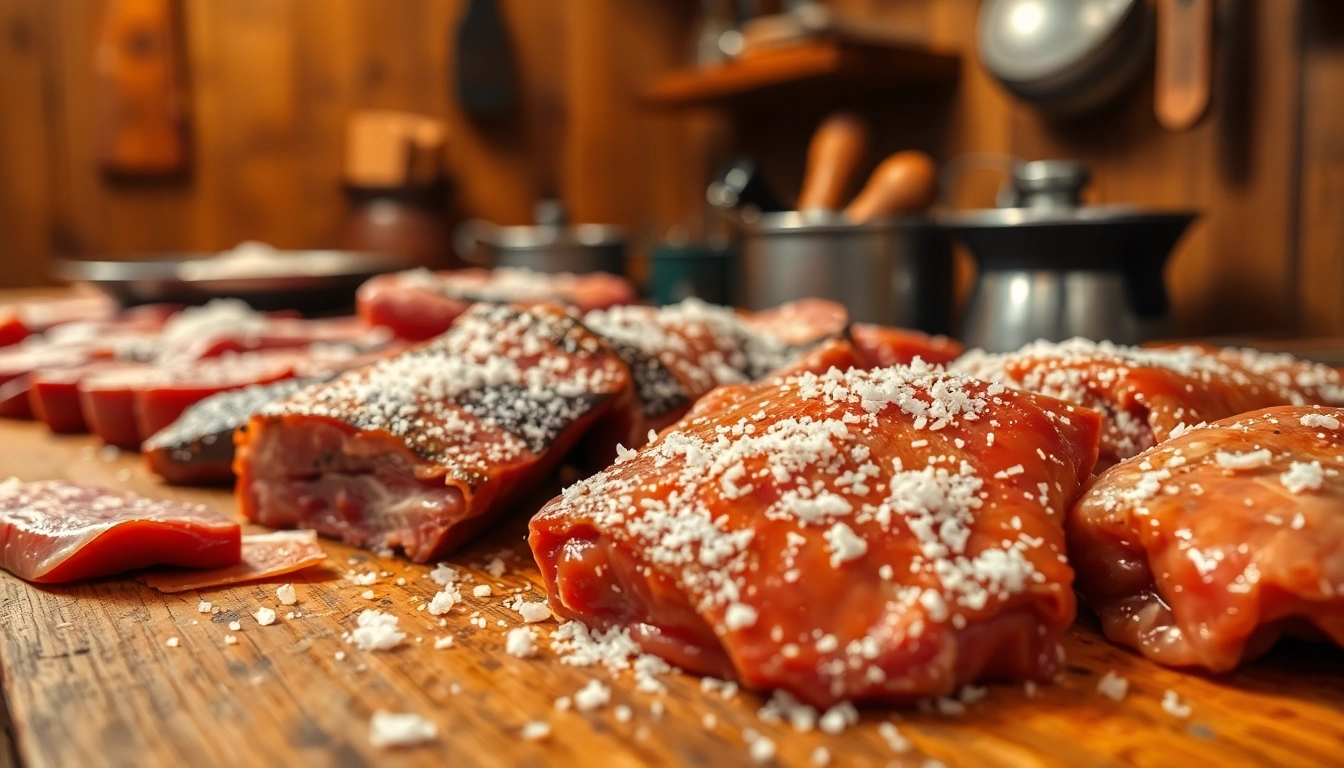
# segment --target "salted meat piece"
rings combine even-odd
[[[593,334],[560,307],[478,304],[461,317],[448,332],[421,347],[351,372],[263,408],[237,436],[236,491],[242,512],[250,519],[273,528],[304,527],[357,546],[380,550],[402,549],[409,559],[422,563],[440,557],[529,492],[530,486],[550,472],[588,426],[611,409],[628,407],[631,379],[623,363]]]
[[[99,321],[109,319],[116,313],[116,304],[103,294],[59,299],[38,299],[0,306],[0,347],[16,344],[32,336],[64,324],[83,321]]]
[[[952,339],[939,335],[933,336],[914,330],[862,323],[854,323],[849,329],[850,339],[859,351],[865,367],[872,368],[911,364],[917,358],[931,364],[946,364],[963,354],[963,345]]]
[[[67,368],[84,364],[93,359],[93,352],[89,348],[80,346],[60,346],[42,343],[16,345],[0,349],[0,417],[15,419],[32,419],[33,415],[29,394],[33,375],[38,371],[55,368]]]
[[[34,418],[44,423],[55,433],[84,433],[89,431],[79,393],[79,384],[85,377],[108,373],[126,374],[135,371],[144,371],[150,369],[145,364],[118,360],[99,359],[79,365],[67,367],[48,367],[34,372],[29,378],[28,398]]]
[[[13,479],[0,483],[0,539],[6,544],[0,552],[0,566],[27,582],[58,583],[112,575],[155,565],[169,565],[194,568],[219,568],[239,562],[241,531],[237,523],[201,505],[150,499],[132,494],[56,481],[22,483]]]
[[[770,322],[692,298],[667,307],[621,306],[585,313],[582,321],[611,347],[631,369],[639,410],[627,424],[616,428],[621,444],[628,446],[642,445],[649,429],[657,430],[679,419],[697,399],[719,385],[750,382],[794,363],[815,344],[844,330],[844,308],[829,302],[808,299],[800,310],[787,305],[762,313],[777,320]]]
[[[282,531],[263,534],[246,535],[241,538],[241,562],[215,570],[181,570],[157,569],[137,576],[139,581],[162,592],[173,593],[260,581],[296,572],[321,563],[326,557],[314,531]]]
[[[1217,420],[1256,409],[1281,405],[1322,404],[1319,391],[1290,382],[1249,362],[1240,362],[1218,351],[1200,347],[1149,349],[1072,339],[1061,343],[1036,342],[1010,354],[988,354],[975,349],[952,363],[949,368],[974,377],[1056,397],[1102,412],[1105,420],[1099,469],[1133,456],[1167,438],[1178,426]]]
[[[1164,665],[1224,672],[1266,651],[1281,635],[1328,639],[1344,647],[1344,432],[1344,410],[1317,406],[1292,406],[1266,409],[1187,429],[1140,455],[1102,473],[1073,510],[1067,521],[1069,554],[1078,571],[1078,589],[1101,619],[1106,636]]]
[[[624,629],[643,649],[687,670],[736,679],[756,689],[781,689],[821,707],[846,699],[900,702],[953,692],[962,684],[978,679],[1049,680],[1060,666],[1059,639],[1076,615],[1071,570],[1064,557],[1063,515],[1078,494],[1097,456],[1100,415],[1053,399],[957,376],[920,364],[720,388],[701,399],[683,420],[599,474],[566,489],[531,520],[529,538],[555,613],[601,630]]]
[[[357,312],[369,325],[390,328],[398,337],[414,341],[426,340],[445,332],[460,315],[476,302],[516,304],[548,303],[573,306],[580,312],[636,302],[639,296],[633,286],[623,278],[602,273],[580,275],[540,273],[524,269],[499,268],[494,270],[472,269],[433,272],[421,269],[373,277],[357,291]]]
[[[330,378],[326,376],[319,379],[287,379],[264,385],[255,385],[216,394],[189,406],[176,421],[146,439],[141,446],[148,467],[171,485],[208,485],[230,483],[234,479],[232,464],[235,456],[233,434],[264,406],[292,395],[302,389]]]

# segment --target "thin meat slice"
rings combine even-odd
[[[66,368],[86,364],[94,358],[94,352],[86,346],[61,346],[42,343],[16,345],[0,349],[0,417],[16,419],[33,419],[33,412],[29,394],[34,374],[47,369]]]
[[[570,305],[583,311],[637,302],[638,296],[633,286],[623,278],[602,273],[581,275],[540,273],[524,269],[499,268],[494,270],[474,269],[433,272],[421,269],[373,277],[362,286],[357,293],[357,312],[369,325],[389,328],[400,338],[416,341],[426,340],[445,332],[458,317],[476,302],[521,304],[544,303]]]
[[[1260,408],[1320,402],[1318,391],[1296,385],[1209,348],[1193,347],[1146,349],[1074,339],[1060,343],[1035,342],[1012,354],[987,354],[976,349],[951,364],[950,369],[976,377],[1063,399],[1104,413],[1105,421],[1100,469],[1131,457],[1161,441],[1181,425],[1217,420]]]
[[[841,335],[848,324],[848,311],[843,305],[827,300],[815,298],[805,298],[768,309],[740,315],[741,321],[761,335],[776,339],[790,346],[803,346],[813,344],[820,340]]]
[[[1058,641],[1075,616],[1072,573],[1064,557],[1063,515],[1080,491],[1097,457],[1100,415],[1051,399],[961,377],[922,365],[802,376],[773,382],[720,388],[703,398],[682,421],[597,475],[568,488],[531,520],[529,542],[546,582],[552,611],[604,631],[624,630],[645,649],[686,670],[736,678],[755,689],[779,688],[821,707],[846,699],[900,702],[952,692],[977,679],[1050,680],[1060,665]]]
[[[310,531],[283,531],[242,536],[240,563],[213,570],[180,570],[158,569],[137,576],[139,581],[162,592],[173,593],[260,581],[296,572],[320,564],[327,556],[317,541],[317,533]]]
[[[872,368],[911,364],[917,357],[929,364],[946,364],[963,354],[963,347],[959,342],[941,335],[933,336],[913,330],[861,323],[854,323],[849,330],[850,337],[862,357],[865,367]]]
[[[241,532],[237,523],[203,506],[180,502],[153,500],[132,494],[55,481],[23,483],[13,479],[0,484],[0,566],[24,580],[42,583],[58,583],[107,576],[156,565],[170,565],[194,568],[219,568],[239,562]]]
[[[1107,637],[1165,665],[1227,671],[1267,650],[1281,635],[1326,638],[1344,647],[1344,431],[1344,410],[1317,406],[1275,407],[1184,430],[1153,448],[1102,473],[1070,514],[1067,527],[1070,558],[1078,571],[1078,590],[1099,615]]]
[[[610,409],[626,407],[631,396],[629,372],[598,338],[560,307],[479,305],[469,310],[448,332],[424,346],[356,370],[263,408],[237,436],[237,498],[247,518],[274,528],[306,527],[353,545],[379,550],[399,549],[419,563],[441,557],[528,492],[531,485],[551,471],[582,433]]]
[[[288,379],[269,384],[249,386],[212,395],[188,407],[176,421],[146,439],[141,447],[148,467],[171,485],[210,485],[231,483],[234,478],[232,466],[235,455],[233,435],[234,431],[245,426],[248,420],[265,406],[295,394],[305,387],[328,380],[331,375],[316,379]]]
[[[116,304],[109,298],[102,295],[94,295],[57,299],[37,299],[0,306],[0,347],[16,344],[34,335],[43,333],[54,327],[70,323],[108,320],[116,314]]]

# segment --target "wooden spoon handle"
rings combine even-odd
[[[1180,131],[1192,127],[1206,111],[1210,100],[1212,53],[1213,0],[1158,0],[1158,35],[1156,68],[1155,112],[1160,123],[1169,130]]]
[[[814,209],[837,210],[842,207],[848,188],[868,152],[869,132],[866,122],[858,116],[848,112],[839,112],[831,115],[816,129],[809,146],[805,176],[798,202],[798,210],[810,210]]]
[[[865,186],[845,210],[846,219],[854,223],[862,223],[884,215],[919,211],[928,208],[936,197],[937,185],[936,165],[928,155],[917,151],[902,151],[889,156],[876,168]]]

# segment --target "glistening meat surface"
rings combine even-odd
[[[1271,408],[1184,431],[1160,445],[1101,474],[1070,515],[1067,528],[1070,556],[1077,569],[1079,590],[1101,618],[1106,636],[1164,664],[1226,671],[1266,650],[1281,635],[1327,636],[1344,646],[1344,432],[1344,410],[1308,406]]]
[[[411,560],[425,562],[443,555],[529,490],[531,483],[547,474],[591,423],[611,409],[630,406],[630,377],[624,365],[597,337],[559,307],[518,307],[480,304],[459,319],[447,333],[419,348],[353,371],[264,408],[237,437],[237,495],[244,515],[271,528],[306,527],[353,545],[374,549],[402,549]]]
[[[782,688],[818,706],[849,698],[900,702],[952,692],[964,682],[984,678],[1049,680],[1059,666],[1058,639],[1075,615],[1071,570],[1064,558],[1063,513],[1073,501],[1096,460],[1101,417],[1090,410],[919,366],[803,375],[770,383],[723,387],[702,398],[685,418],[640,451],[625,452],[614,466],[565,490],[532,519],[530,541],[556,613],[600,629],[623,626],[644,648],[687,670],[737,678],[756,689]]]
[[[1198,347],[1138,348],[1073,339],[1061,343],[1036,342],[1009,354],[988,354],[977,350],[968,353],[948,366],[956,372],[1055,397],[1102,412],[1105,418],[1100,464],[1103,468],[1133,456],[1166,438],[1174,429],[1276,405],[1327,404],[1327,395],[1344,389],[1328,383],[1339,378],[1331,369],[1282,355],[1265,356],[1250,350]]]

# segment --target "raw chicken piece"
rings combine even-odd
[[[363,548],[404,550],[408,558],[422,563],[440,557],[529,491],[532,484],[549,473],[584,431],[609,410],[628,407],[632,396],[629,372],[600,340],[560,307],[517,307],[481,304],[468,311],[449,331],[426,345],[346,374],[264,408],[237,437],[237,497],[247,518],[276,528],[305,527]]]
[[[1344,647],[1344,432],[1344,410],[1314,406],[1271,408],[1184,430],[1153,448],[1102,473],[1075,507],[1067,522],[1069,554],[1078,571],[1078,589],[1101,618],[1106,636],[1168,666],[1197,666],[1221,673],[1267,650],[1282,634],[1329,638]]]
[[[950,365],[951,369],[974,377],[1056,397],[1100,411],[1106,418],[1098,470],[1135,455],[1166,438],[1178,426],[1220,419],[1255,409],[1280,405],[1321,403],[1320,390],[1285,381],[1283,376],[1242,360],[1241,350],[1216,351],[1202,347],[1154,348],[1146,349],[1075,339],[1059,343],[1035,342],[1014,353],[996,355],[973,350]]]
[[[820,707],[848,698],[900,702],[951,692],[977,679],[1050,680],[1060,665],[1058,640],[1075,616],[1072,572],[1064,558],[1063,514],[1076,498],[1096,459],[1101,416],[1084,408],[949,374],[923,364],[720,388],[701,399],[682,421],[594,477],[570,487],[532,518],[529,539],[556,613],[600,629],[624,627],[643,648],[686,670],[736,678],[757,689],[781,688]]]
[[[540,273],[522,269],[499,268],[494,270],[474,269],[433,272],[421,269],[373,277],[362,286],[357,293],[357,312],[369,325],[389,328],[399,337],[414,341],[426,340],[445,332],[457,318],[476,302],[526,304],[547,303],[571,305],[582,311],[636,302],[638,297],[634,287],[624,278],[602,273],[581,275]]]
[[[23,483],[13,479],[0,484],[0,539],[6,543],[0,554],[0,567],[30,582],[58,583],[111,575],[159,564],[196,568],[220,568],[240,561],[240,529],[237,523],[203,506],[178,502],[154,500],[126,493],[54,481]]]
[[[311,531],[284,531],[264,534],[246,535],[242,537],[241,561],[231,566],[213,570],[176,570],[158,569],[138,576],[139,581],[162,592],[174,593],[197,589],[205,589],[263,580],[299,571],[322,562],[327,556],[317,541],[316,533]]]

